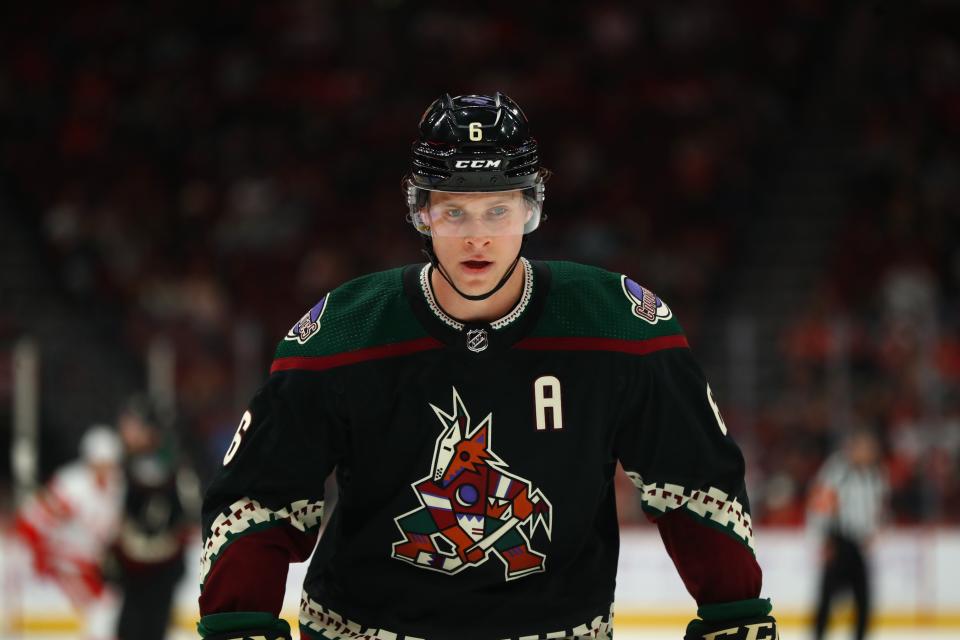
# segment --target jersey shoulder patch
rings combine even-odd
[[[286,341],[294,341],[301,345],[306,344],[310,339],[316,335],[320,327],[320,322],[326,307],[326,303],[330,295],[326,294],[291,328],[283,339]]]
[[[274,358],[321,356],[330,355],[419,338],[426,334],[413,317],[403,292],[401,267],[360,277],[343,284],[325,295],[294,324],[277,346]]]
[[[668,321],[673,318],[672,312],[665,302],[658,296],[625,275],[621,275],[621,285],[624,294],[631,303],[633,315],[651,324],[656,324],[660,321]]]
[[[536,335],[555,337],[563,336],[608,338],[628,340],[640,340],[682,334],[683,330],[668,305],[658,296],[626,275],[614,273],[597,267],[562,261],[547,261],[553,277],[547,306],[536,330]]]

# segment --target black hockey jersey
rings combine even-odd
[[[232,612],[280,612],[288,563],[305,560],[314,546],[323,514],[324,478],[335,468],[340,494],[305,578],[299,620],[302,637],[440,638],[597,637],[610,629],[619,543],[613,477],[619,460],[641,493],[644,511],[658,523],[664,542],[689,591],[700,605],[757,598],[760,590],[741,452],[728,434],[707,383],[668,305],[628,277],[573,263],[523,260],[525,279],[521,298],[511,313],[492,323],[464,323],[447,315],[435,301],[429,282],[430,265],[413,265],[360,278],[328,293],[292,327],[277,349],[269,379],[252,400],[205,499],[200,612],[221,622]]]

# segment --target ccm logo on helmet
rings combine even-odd
[[[461,169],[466,168],[481,169],[498,168],[502,162],[501,158],[496,160],[457,160],[454,164],[455,168]]]

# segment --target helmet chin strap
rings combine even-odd
[[[432,269],[436,269],[459,296],[471,301],[480,301],[488,299],[499,291],[507,282],[515,271],[528,238],[524,235],[517,255],[504,275],[493,289],[485,293],[477,295],[470,295],[465,293],[458,288],[447,274],[445,269],[440,263],[433,249],[432,239],[425,237],[425,247],[423,251],[430,263]]]

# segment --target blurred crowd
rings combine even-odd
[[[438,94],[504,91],[524,106],[555,179],[548,184],[547,221],[532,240],[532,257],[576,259],[634,275],[667,298],[694,342],[723,299],[723,278],[742,252],[736,231],[749,224],[778,159],[790,150],[779,145],[822,100],[822,74],[841,64],[858,85],[836,88],[833,105],[851,150],[846,222],[818,288],[798,294],[797,322],[783,336],[784,384],[745,429],[755,440],[750,478],[760,521],[789,524],[802,522],[806,486],[842,431],[866,424],[880,433],[891,471],[897,517],[906,521],[959,520],[960,374],[957,229],[960,48],[941,30],[937,2],[897,40],[875,31],[903,23],[899,16],[877,15],[870,2],[833,3],[823,0],[576,4],[559,11],[549,3],[451,5],[437,2],[125,2],[101,0],[67,6],[42,1],[6,10],[0,28],[0,161],[7,177],[0,187],[34,229],[70,305],[110,308],[123,320],[117,347],[144,358],[152,342],[162,337],[175,347],[177,411],[201,472],[219,463],[251,387],[264,376],[275,340],[326,291],[357,274],[420,260],[418,239],[406,225],[399,186],[419,115]],[[0,307],[0,338],[24,332],[26,320]],[[839,36],[860,38],[860,47],[841,47]],[[9,373],[2,372],[0,395],[9,398]],[[626,504],[624,520],[641,517]]]
[[[960,45],[942,29],[944,14],[932,12],[922,20],[909,11],[894,11],[883,21],[864,9],[854,15],[850,37],[861,38],[860,55],[841,58],[853,83],[839,94],[842,101],[835,116],[850,132],[852,145],[843,184],[847,212],[841,232],[830,240],[830,257],[818,285],[799,299],[795,322],[786,328],[781,340],[786,379],[781,395],[768,405],[755,428],[760,450],[784,452],[762,467],[761,512],[766,523],[799,524],[804,518],[804,495],[820,462],[845,433],[867,428],[880,438],[892,491],[891,519],[899,523],[960,523],[960,145]]]

